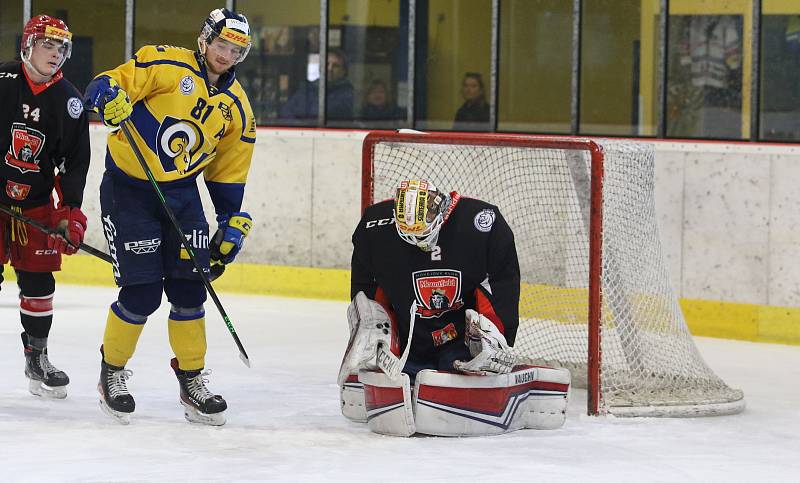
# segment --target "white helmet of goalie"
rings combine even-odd
[[[409,244],[416,245],[424,251],[431,251],[438,241],[439,233],[445,220],[451,204],[451,198],[449,194],[440,191],[430,182],[423,180],[405,180],[400,183],[396,193],[394,212],[396,229],[400,237]]]
[[[200,54],[205,56],[208,46],[215,38],[219,38],[240,48],[240,51],[234,65],[243,61],[246,57],[252,45],[249,23],[244,15],[231,11],[226,8],[219,8],[212,11],[205,20],[198,38],[198,46]]]

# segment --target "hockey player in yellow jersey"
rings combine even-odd
[[[130,61],[98,75],[87,87],[84,107],[98,111],[105,124],[114,128],[125,122],[204,271],[208,272],[210,263],[232,263],[251,227],[252,219],[241,207],[256,135],[255,121],[247,97],[235,76],[234,66],[245,58],[251,46],[249,24],[243,15],[224,9],[213,10],[203,24],[196,51],[164,45],[142,47]],[[181,402],[189,421],[215,425],[224,424],[225,399],[208,391],[204,369],[206,348],[204,313],[206,291],[165,212],[162,204],[121,129],[109,133],[105,172],[100,191],[102,224],[112,254],[115,280],[120,289],[118,298],[110,307],[103,342],[99,391],[103,410],[125,424],[136,405],[125,383],[132,373],[127,367],[147,318],[160,306],[163,291],[171,305],[168,327],[170,344],[175,355],[171,363],[179,382]],[[218,228],[211,238],[195,179],[202,173],[216,211]]]

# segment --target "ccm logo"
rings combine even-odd
[[[372,220],[367,222],[366,224],[366,228],[368,229],[377,226],[383,226],[388,225],[394,223],[394,218],[384,218],[386,219]]]
[[[58,251],[54,249],[39,249],[34,251],[35,255],[54,255],[58,254]]]

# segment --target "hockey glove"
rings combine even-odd
[[[102,76],[95,79],[88,85],[84,98],[84,107],[88,110],[95,111],[99,113],[105,125],[111,127],[117,127],[122,122],[130,117],[133,107],[127,94],[118,84],[114,79],[106,76]]]
[[[219,215],[217,219],[219,227],[212,239],[210,249],[211,262],[218,261],[224,264],[228,264],[232,262],[241,249],[245,238],[248,234],[252,226],[252,219],[248,213],[244,212],[235,212],[235,213]]]
[[[470,362],[454,361],[454,368],[465,373],[481,375],[498,374],[508,374],[516,364],[516,356],[508,345],[504,336],[489,319],[473,310],[467,309],[465,317],[466,327],[465,342],[473,358]]]
[[[57,234],[51,234],[48,238],[48,248],[67,255],[71,255],[77,252],[78,248],[83,241],[86,228],[87,228],[87,218],[79,208],[72,208],[68,206],[64,206],[51,214],[51,221],[55,227]]]

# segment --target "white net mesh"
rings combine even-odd
[[[535,138],[530,138],[530,147],[492,145],[498,138],[477,135],[466,144],[440,144],[408,140],[376,143],[372,151],[374,201],[391,198],[400,179],[429,179],[441,190],[451,190],[496,204],[514,231],[522,277],[521,318],[515,348],[540,363],[570,368],[576,385],[586,384],[588,345],[588,322],[590,159],[588,151],[577,149],[554,149],[539,147]],[[744,408],[742,392],[730,388],[707,367],[694,344],[671,286],[657,230],[654,203],[654,164],[652,147],[643,143],[603,141],[605,156],[602,277],[600,411],[621,415],[680,416],[735,413]]]

